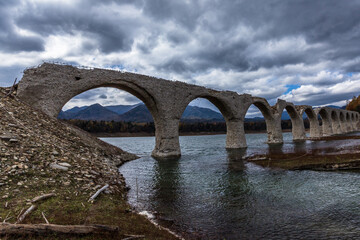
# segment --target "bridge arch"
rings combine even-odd
[[[286,110],[290,118],[292,126],[292,131],[293,139],[294,141],[305,140],[306,138],[304,123],[302,117],[298,112],[294,104],[287,102],[283,100],[278,100],[277,104],[275,106],[277,110],[277,121],[280,125],[281,127],[281,119],[283,111]]]
[[[310,138],[318,138],[322,136],[321,131],[317,115],[311,106],[303,105],[301,106],[297,106],[299,114],[302,117],[305,112],[310,124]]]
[[[121,79],[114,79],[113,81],[117,83],[105,84],[99,84],[88,87],[80,88],[75,91],[71,92],[71,94],[66,94],[63,98],[58,100],[59,102],[58,106],[61,106],[60,110],[56,109],[56,114],[58,114],[64,105],[76,96],[87,91],[99,88],[113,88],[124,91],[136,97],[142,101],[146,106],[148,108],[154,119],[154,122],[157,115],[157,110],[156,103],[153,99],[153,97],[149,93],[142,89],[139,89],[136,85],[132,85],[122,81]]]
[[[143,102],[149,111],[154,121],[155,131],[155,144],[153,152],[153,156],[157,157],[158,153],[162,151],[163,147],[162,142],[162,137],[164,134],[162,131],[162,127],[164,123],[159,115],[159,114],[156,102],[153,96],[148,92],[144,89],[140,88],[136,85],[128,82],[121,79],[113,79],[109,81],[114,83],[101,83],[95,84],[91,86],[84,86],[84,88],[77,88],[76,91],[72,91],[68,93],[63,95],[63,98],[59,98],[57,107],[56,112],[57,115],[65,104],[69,101],[74,97],[80,94],[90,90],[104,87],[109,88],[113,88],[121,90],[126,92],[136,97]],[[175,153],[172,155],[179,156],[180,154],[180,148],[178,153],[175,149]]]
[[[283,141],[281,131],[277,131],[278,125],[277,127],[276,122],[274,116],[274,110],[267,101],[266,99],[259,97],[252,97],[250,102],[245,106],[243,114],[245,118],[245,116],[251,106],[254,105],[261,113],[265,121],[267,134],[267,143],[272,144],[282,143]]]
[[[306,138],[304,125],[303,121],[302,116],[300,116],[296,110],[295,106],[292,104],[287,104],[287,105],[285,108],[289,115],[292,123],[292,130],[293,140],[303,140]]]
[[[153,157],[176,157],[180,156],[180,152],[178,134],[178,121],[172,117],[167,117],[172,115],[170,106],[174,101],[160,101],[167,95],[175,95],[176,89],[167,88],[168,81],[160,79],[156,79],[147,76],[101,69],[81,69],[70,66],[66,66],[45,63],[39,67],[26,70],[21,81],[18,88],[18,94],[20,98],[32,104],[33,107],[41,110],[52,117],[57,117],[62,108],[69,100],[83,92],[100,87],[109,87],[123,90],[139,98],[146,106],[153,116],[155,128],[155,147],[152,153]],[[174,84],[180,84],[175,82]]]
[[[247,147],[243,125],[244,123],[240,113],[240,109],[238,107],[239,101],[244,100],[244,97],[241,97],[233,92],[232,97],[228,96],[229,92],[226,96],[222,92],[216,91],[208,91],[202,88],[190,93],[181,104],[179,108],[180,118],[183,113],[188,105],[194,100],[199,98],[208,100],[211,103],[218,108],[224,119],[226,124],[226,149],[232,149],[243,148]],[[247,97],[245,95],[245,100]]]
[[[201,99],[205,99],[207,100],[215,106],[216,106],[221,113],[225,120],[226,119],[230,119],[234,118],[234,114],[231,109],[229,105],[227,105],[225,100],[218,96],[211,95],[207,93],[203,93],[205,94],[193,95],[189,96],[184,103],[181,109],[180,108],[181,116],[185,109],[192,101],[193,101],[200,98]]]

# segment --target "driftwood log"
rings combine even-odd
[[[20,223],[24,220],[26,216],[33,212],[35,209],[36,211],[37,206],[35,205],[31,205],[23,214],[19,216],[16,222],[17,223],[15,224]]]
[[[105,190],[110,186],[107,184],[100,189],[93,195],[92,195],[88,201],[90,202],[91,200],[91,202],[95,200],[95,198],[103,191]]]
[[[34,198],[30,201],[33,203],[39,202],[39,201],[47,199],[51,197],[56,196],[56,194],[54,193],[48,193],[50,194],[45,194]]]
[[[14,224],[0,223],[0,235],[32,235],[55,234],[91,234],[95,233],[108,234],[114,234],[119,232],[119,228],[115,226],[101,225],[66,225],[44,224]]]

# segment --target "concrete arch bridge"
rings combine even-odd
[[[245,94],[240,94],[230,91],[218,91],[200,86],[188,84],[183,82],[166,80],[138,74],[101,69],[82,69],[67,65],[45,63],[38,67],[25,70],[22,80],[19,82],[17,94],[20,99],[38,109],[53,117],[57,117],[63,106],[71,99],[77,95],[88,90],[101,87],[112,87],[127,91],[143,101],[154,118],[156,143],[151,156],[159,158],[179,157],[181,154],[179,140],[179,121],[185,109],[192,100],[199,98],[205,98],[215,105],[221,112],[226,122],[227,129],[226,148],[243,148],[247,147],[244,130],[244,121],[246,113],[251,105],[256,106],[261,112],[266,122],[269,144],[282,143],[283,139],[281,125],[281,116],[284,110],[288,112],[292,122],[293,140],[302,140],[306,138],[303,120],[303,112],[307,115],[310,122],[310,137],[315,138],[351,132],[359,130],[359,113],[350,111],[325,107],[313,109],[313,106],[303,105],[299,106],[279,99],[274,106],[270,106],[266,99]],[[319,125],[319,116],[320,116],[323,124]]]

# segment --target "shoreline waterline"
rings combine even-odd
[[[126,137],[155,137],[155,133],[89,133],[99,138],[107,138]],[[198,136],[217,135],[226,135],[226,132],[193,132],[181,133],[180,131],[179,136]],[[245,134],[265,134],[268,132],[264,131],[246,131]],[[291,132],[291,129],[286,129],[281,132],[286,133]],[[307,134],[309,131],[309,129],[306,129]]]

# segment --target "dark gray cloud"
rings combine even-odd
[[[110,53],[113,51],[126,51],[130,50],[133,40],[132,29],[136,28],[136,22],[130,21],[119,21],[108,16],[106,10],[97,11],[97,7],[112,8],[111,4],[116,4],[108,0],[108,7],[105,2],[90,5],[85,2],[78,2],[74,1],[74,5],[60,4],[55,4],[51,2],[47,2],[46,4],[38,5],[31,3],[26,3],[26,11],[15,19],[17,25],[22,28],[39,33],[44,37],[51,35],[73,34],[80,33],[89,38],[97,41],[97,46],[88,45],[84,47],[88,50],[90,46],[96,48],[105,53]],[[117,6],[121,9],[121,4]]]
[[[0,41],[1,51],[6,52],[31,51],[40,51],[44,50],[43,44],[43,40],[39,37],[29,36],[24,36],[17,32],[13,23],[12,18],[13,11],[10,11],[20,2],[16,1],[0,1]]]
[[[315,101],[319,103],[340,101],[353,96],[335,92],[332,88],[349,80],[357,84],[360,80],[351,76],[360,72],[360,0],[340,1],[336,0],[318,1],[301,0],[293,1],[267,0],[199,1],[137,0],[117,1],[113,0],[97,1],[76,0],[72,1],[30,1],[22,0],[8,1],[0,0],[0,72],[2,78],[7,78],[21,66],[35,65],[44,60],[55,60],[99,67],[121,65],[125,69],[165,78],[180,80],[216,88],[233,90],[265,97],[272,101],[281,96],[299,103],[308,102],[311,97],[324,99]],[[77,96],[78,101],[89,99],[95,94],[104,101],[113,99],[110,92],[96,91]],[[294,91],[299,97],[294,97],[290,93],[284,94],[289,84],[307,86]],[[115,95],[127,102],[138,101],[126,95]]]
[[[7,52],[29,51],[43,51],[44,49],[43,44],[43,40],[39,38],[35,37],[23,37],[11,32],[4,35],[0,38],[0,44],[2,47],[2,51]]]

